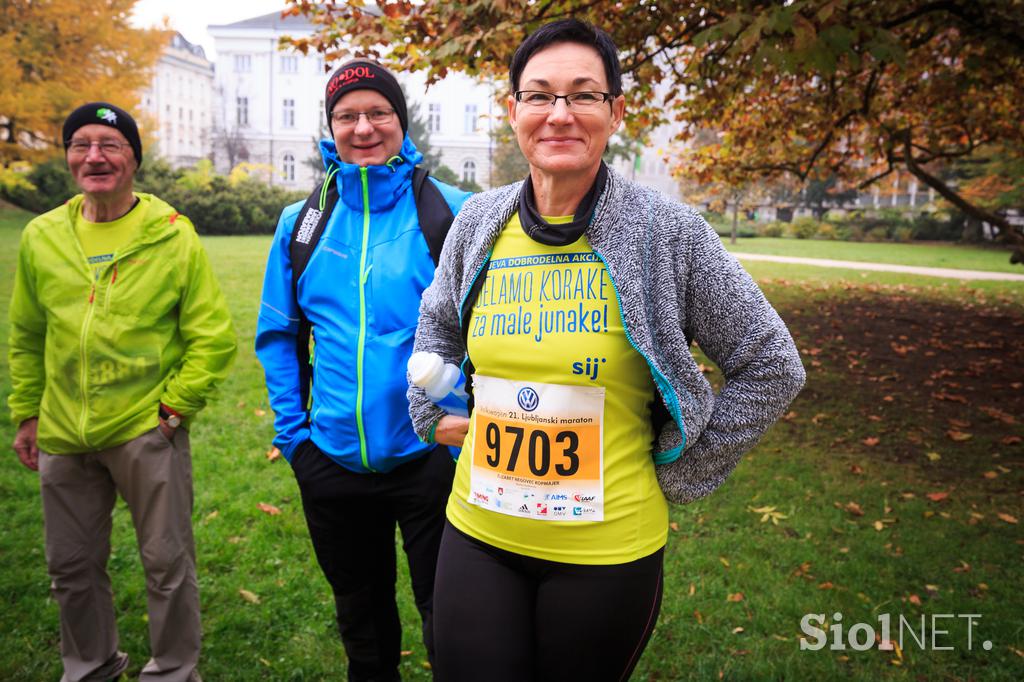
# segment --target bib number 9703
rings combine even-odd
[[[522,467],[521,456],[533,477],[548,477],[552,469],[552,460],[554,456],[554,474],[561,477],[573,476],[580,470],[579,435],[571,430],[562,430],[550,435],[547,430],[508,425],[503,428],[493,421],[486,421],[484,439],[487,448],[486,462],[491,468],[504,470],[515,474],[517,466]]]

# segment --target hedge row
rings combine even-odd
[[[151,193],[166,201],[191,220],[200,234],[238,235],[243,234],[273,234],[282,209],[287,205],[305,198],[307,192],[297,192],[269,185],[255,178],[231,178],[211,173],[204,175],[197,185],[195,169],[174,169],[161,160],[147,160],[136,176],[135,191]],[[0,184],[0,195],[9,202],[32,212],[42,213],[62,204],[78,192],[62,158],[57,158],[38,164],[24,177],[36,189],[31,189],[20,183]]]

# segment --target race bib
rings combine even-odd
[[[474,432],[468,502],[498,513],[546,521],[601,521],[604,517],[603,460],[603,426],[605,391],[603,387],[576,386],[507,380],[474,374]]]

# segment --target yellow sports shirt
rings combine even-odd
[[[657,394],[648,364],[629,342],[624,329],[617,296],[605,266],[584,237],[565,247],[543,245],[524,234],[517,214],[511,218],[494,245],[486,279],[473,308],[468,333],[468,351],[475,367],[475,406],[447,507],[448,518],[458,529],[482,541],[508,551],[552,561],[582,564],[619,564],[646,557],[666,544],[668,506],[659,488],[652,459],[653,436],[649,409]],[[545,218],[551,223],[568,222],[572,218]]]
[[[97,223],[86,220],[80,211],[76,216],[74,228],[87,260],[97,273],[104,263],[115,259],[118,250],[130,242],[140,227],[144,211],[138,209],[142,203],[137,203],[128,213],[114,221]]]

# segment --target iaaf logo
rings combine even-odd
[[[485,495],[478,492],[474,492],[474,497],[477,501],[485,503],[489,503],[489,496]]]
[[[577,493],[573,496],[574,501],[583,503],[590,502],[594,501],[595,497],[594,495],[582,495]]]
[[[375,78],[375,75],[368,66],[357,66],[349,68],[335,76],[329,83],[327,87],[327,93],[329,98],[339,88],[344,86],[355,80],[364,78],[371,79]]]

